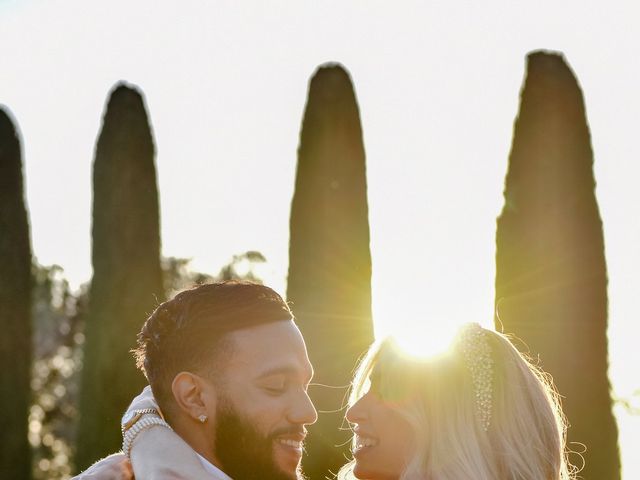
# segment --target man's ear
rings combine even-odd
[[[216,402],[216,394],[215,389],[211,383],[206,381],[199,376],[190,372],[180,372],[174,378],[172,385],[172,391],[174,398],[180,409],[193,419],[197,421],[201,421],[202,415],[206,418],[215,412]]]

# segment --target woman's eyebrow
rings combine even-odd
[[[381,372],[379,368],[374,368],[369,375],[369,378],[370,382],[379,382],[381,377]]]

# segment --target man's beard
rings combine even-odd
[[[288,433],[300,432],[301,428],[281,429],[265,437],[248,420],[239,415],[227,399],[220,399],[217,409],[216,416],[215,443],[216,455],[221,464],[222,470],[234,480],[305,480],[299,468],[295,474],[291,474],[284,471],[276,464],[274,457],[274,445],[275,437]]]

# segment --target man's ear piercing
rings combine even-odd
[[[207,420],[208,418],[207,416],[203,414],[204,415],[200,415],[198,418],[199,421],[204,424]]]

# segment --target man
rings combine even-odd
[[[182,292],[158,307],[147,320],[138,336],[137,365],[145,373],[164,418],[174,431],[160,425],[164,422],[153,414],[138,414],[126,420],[125,449],[131,444],[130,457],[137,478],[210,478],[244,480],[258,479],[289,480],[301,478],[300,464],[307,425],[317,421],[317,414],[307,394],[307,389],[313,373],[304,342],[287,305],[277,293],[265,286],[242,282],[224,282],[204,285]],[[113,457],[96,465],[77,478],[128,478],[127,464]]]

